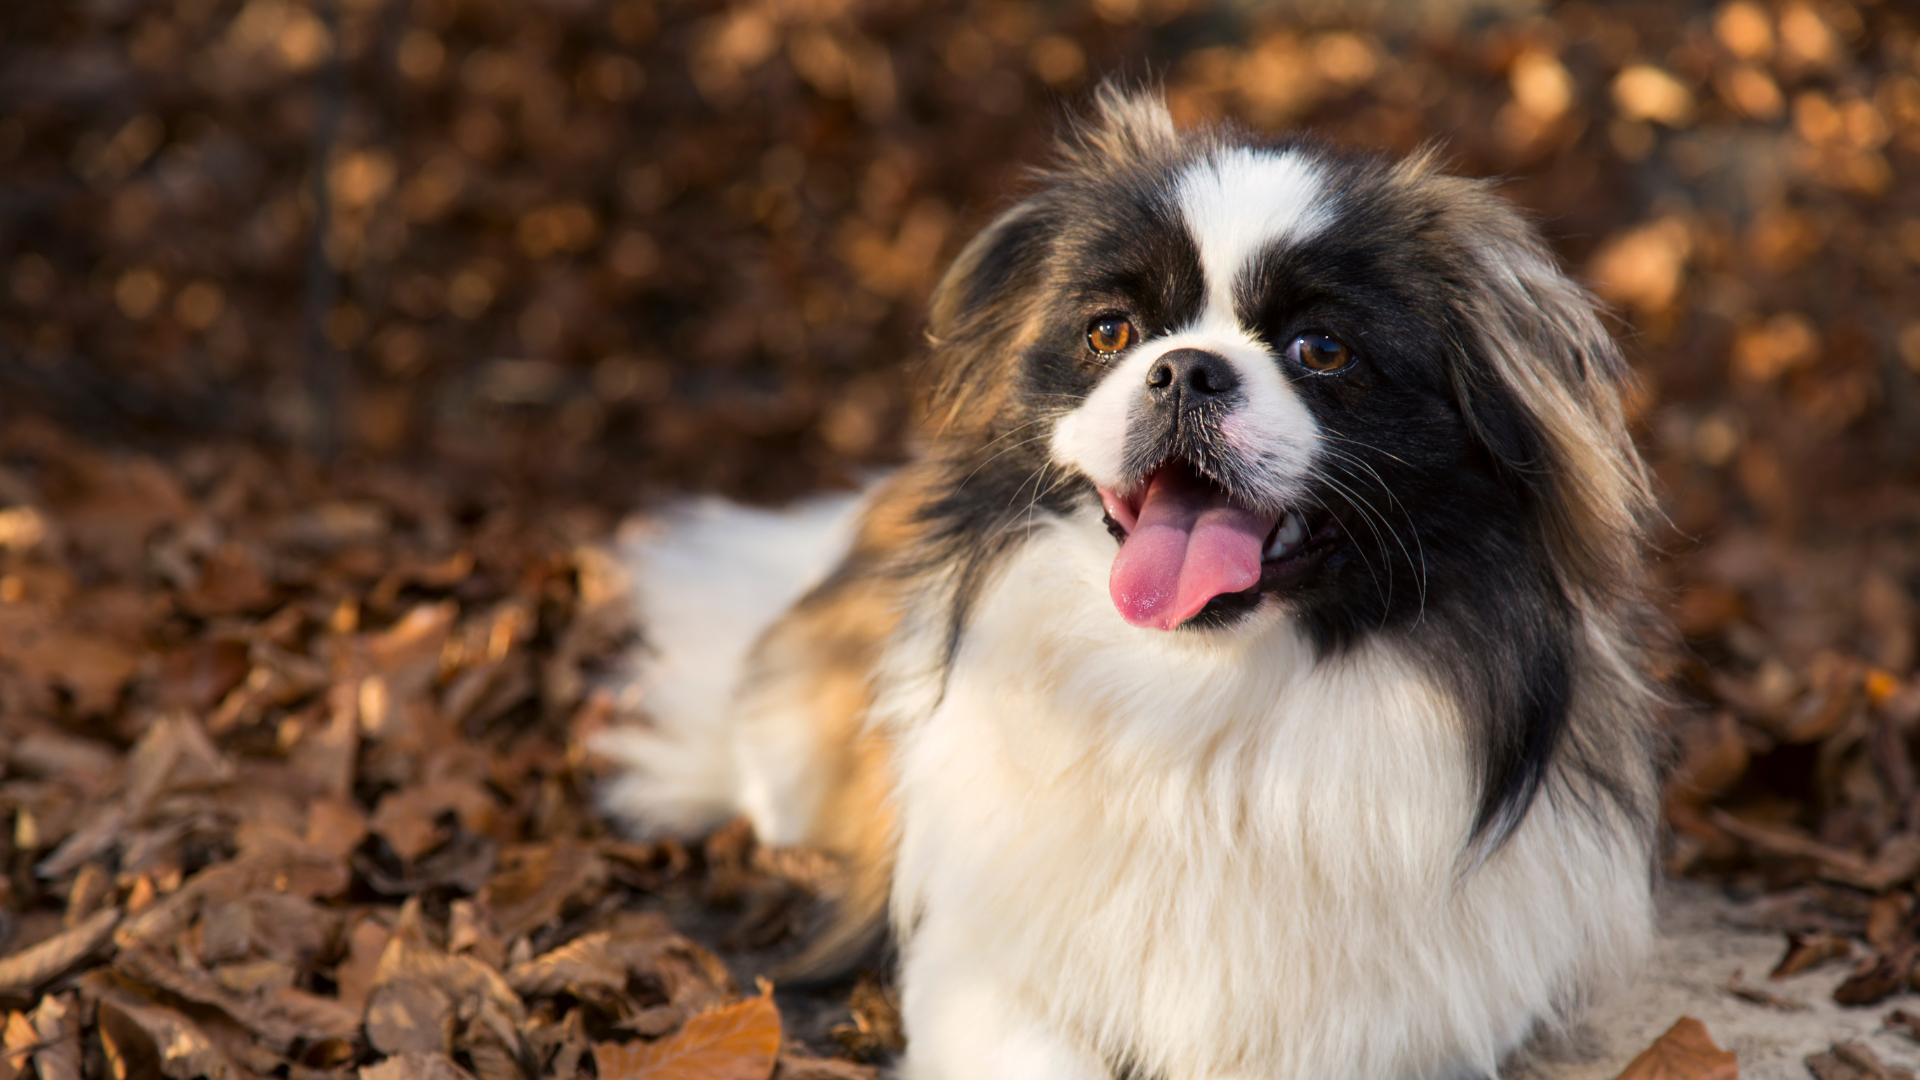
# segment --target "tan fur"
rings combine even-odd
[[[915,513],[928,494],[910,467],[886,481],[867,505],[847,561],[767,631],[751,656],[741,687],[742,704],[750,710],[756,697],[803,707],[815,729],[827,791],[805,842],[836,857],[844,866],[845,882],[830,923],[780,973],[785,977],[825,975],[846,968],[875,938],[885,917],[897,838],[889,736],[868,722],[875,670],[884,646],[898,625],[907,584],[893,558],[915,548],[919,529]]]

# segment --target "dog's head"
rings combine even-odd
[[[1025,513],[1033,500],[1105,525],[1117,541],[1109,588],[1119,615],[1139,627],[1224,629],[1273,600],[1298,613],[1325,646],[1417,617],[1458,591],[1493,589],[1517,574],[1572,593],[1603,593],[1633,576],[1637,517],[1646,506],[1645,478],[1623,427],[1617,384],[1625,369],[1587,294],[1559,271],[1526,222],[1482,183],[1437,174],[1428,155],[1395,164],[1298,141],[1263,142],[1216,131],[1179,133],[1157,99],[1104,88],[1094,116],[1064,137],[1060,163],[966,248],[936,294],[931,328],[941,372],[935,397],[935,443],[974,476],[987,517],[996,492],[1011,491],[1010,510]]]

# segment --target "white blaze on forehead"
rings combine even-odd
[[[1209,303],[1231,313],[1232,285],[1251,259],[1280,239],[1298,243],[1318,233],[1331,222],[1322,170],[1314,161],[1297,153],[1232,148],[1203,159],[1190,167],[1177,183],[1176,198],[1199,253],[1209,290]]]

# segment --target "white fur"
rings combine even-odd
[[[1330,218],[1318,168],[1297,155],[1234,148],[1196,163],[1177,181],[1177,198],[1189,230],[1199,248],[1207,289],[1206,306],[1192,324],[1145,342],[1127,352],[1080,405],[1059,420],[1049,444],[1057,460],[1074,466],[1103,488],[1121,490],[1141,478],[1124,476],[1123,454],[1127,433],[1154,362],[1170,350],[1192,347],[1225,356],[1238,375],[1246,402],[1221,421],[1221,433],[1255,465],[1268,488],[1245,495],[1276,508],[1287,503],[1310,474],[1321,444],[1319,425],[1283,376],[1279,357],[1240,321],[1233,302],[1232,286],[1253,260],[1277,243],[1303,241],[1327,226]]]
[[[1463,734],[1445,695],[1384,644],[1318,664],[1277,603],[1234,632],[1169,634],[1126,626],[1103,598],[1112,542],[1093,519],[1055,524],[1023,548],[983,600],[936,706],[921,692],[894,701],[902,831],[895,883],[896,921],[905,942],[903,1015],[912,1041],[903,1075],[914,1080],[1040,1076],[1107,1076],[1100,1065],[1131,1049],[1144,1072],[1169,1079],[1490,1076],[1500,1056],[1581,989],[1630,963],[1644,946],[1650,916],[1645,853],[1624,823],[1571,814],[1544,795],[1509,843],[1471,870],[1461,862],[1475,802]],[[911,649],[900,654],[909,683],[923,681]],[[1030,1069],[992,1065],[1011,1059],[1046,1064]]]
[[[1302,243],[1328,226],[1332,217],[1320,168],[1302,154],[1233,147],[1197,161],[1176,182],[1177,198],[1189,230],[1197,244],[1208,282],[1211,305],[1232,312],[1232,286],[1252,258],[1278,242]]]
[[[1646,853],[1633,829],[1604,810],[1572,812],[1545,793],[1506,844],[1477,866],[1462,861],[1475,801],[1461,720],[1414,663],[1380,642],[1317,664],[1280,602],[1270,601],[1233,631],[1166,633],[1127,626],[1105,600],[1112,541],[1090,513],[1044,525],[981,597],[960,653],[943,681],[938,595],[919,598],[882,674],[876,719],[895,732],[901,823],[893,914],[904,947],[903,1012],[911,1045],[900,1072],[906,1080],[1106,1080],[1120,1055],[1165,1080],[1484,1077],[1536,1025],[1638,960],[1651,922]],[[797,715],[769,726],[728,712],[724,695],[690,713],[655,713],[661,730],[612,742],[632,771],[609,801],[616,813],[665,825],[748,810],[753,790],[792,800],[772,810],[782,830],[803,829],[816,801],[792,775],[817,755],[812,729]],[[750,568],[819,569],[816,557],[844,542],[842,508],[815,506],[788,520],[709,507],[687,532],[655,539],[637,568],[655,620],[676,612],[689,621],[659,627],[667,653],[706,639],[731,650],[758,634],[776,591],[796,595],[806,574],[766,577],[715,602],[674,608],[675,589],[716,598],[719,575]],[[656,667],[648,700],[655,711],[696,687]],[[766,544],[764,561],[740,548]]]
[[[623,529],[622,554],[630,569],[647,647],[627,684],[624,705],[645,712],[652,726],[609,728],[594,745],[623,768],[602,796],[609,814],[664,832],[694,832],[746,811],[771,843],[795,843],[813,809],[805,794],[818,786],[817,771],[810,769],[812,747],[805,723],[744,725],[731,717],[741,667],[759,635],[837,562],[848,546],[859,502],[854,495],[815,498],[783,511],[755,510],[711,498],[689,501]]]

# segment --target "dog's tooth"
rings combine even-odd
[[[1299,515],[1288,512],[1282,519],[1273,541],[1264,555],[1268,558],[1278,558],[1283,556],[1305,539],[1305,527]]]

